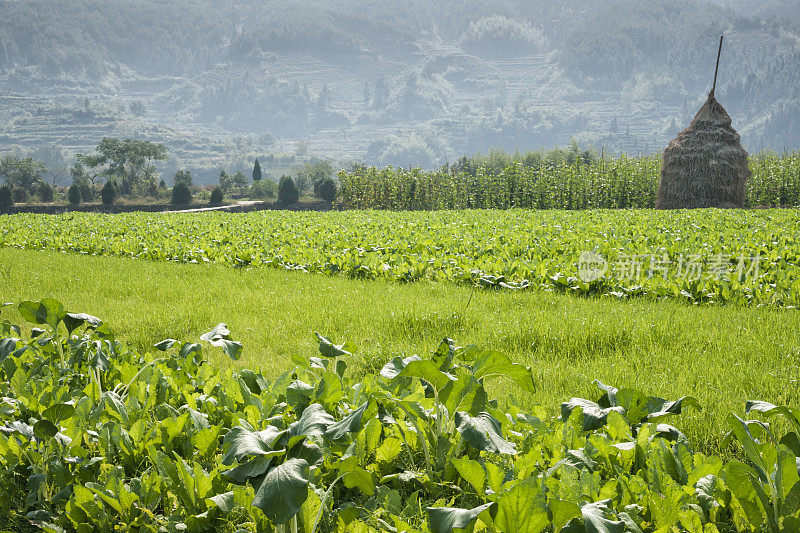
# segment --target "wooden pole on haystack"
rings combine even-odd
[[[717,80],[720,59],[723,42],[724,35],[720,37],[720,41],[715,71],[714,80],[711,92],[711,96],[714,97]]]

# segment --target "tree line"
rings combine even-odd
[[[44,179],[48,171],[47,165],[29,156],[22,157],[7,155],[0,158],[0,212],[10,211],[14,204],[28,203],[33,200],[49,204],[61,196],[73,205],[100,201],[105,205],[112,205],[123,197],[128,203],[155,202],[168,199],[173,205],[186,205],[196,201],[206,201],[212,205],[221,205],[226,197],[262,200],[276,197],[282,205],[293,205],[303,195],[310,194],[329,203],[333,201],[337,192],[333,166],[326,161],[312,161],[304,163],[293,176],[284,175],[277,180],[265,175],[257,157],[248,176],[242,169],[232,173],[221,170],[217,184],[210,187],[196,186],[190,169],[180,169],[175,173],[171,190],[157,169],[156,163],[167,159],[168,153],[165,145],[143,140],[104,138],[93,153],[77,155],[69,170],[71,184],[65,188],[59,187],[56,180],[52,183]]]

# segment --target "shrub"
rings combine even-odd
[[[335,200],[337,192],[337,187],[335,181],[331,178],[326,178],[322,180],[318,188],[317,194],[319,198],[329,203],[333,202]]]
[[[80,205],[82,198],[81,190],[77,184],[73,184],[69,187],[68,194],[68,200],[71,205]]]
[[[28,200],[28,194],[25,189],[18,187],[12,188],[14,203],[26,203]]]
[[[89,183],[84,182],[79,184],[78,186],[80,193],[82,201],[85,203],[91,202],[95,200],[95,191]]]
[[[101,191],[101,198],[103,204],[109,206],[114,204],[117,196],[117,191],[116,184],[114,181],[108,180],[104,186]]]
[[[180,181],[174,185],[172,191],[172,198],[171,203],[174,205],[187,205],[191,203],[192,198],[192,194],[191,190],[188,185],[185,181]]]
[[[288,206],[296,204],[299,199],[299,191],[292,178],[285,175],[281,177],[278,187],[278,203],[283,206]]]
[[[192,174],[190,170],[179,170],[174,177],[174,184],[176,185],[181,182],[186,184],[189,188],[193,186],[193,178]]]
[[[41,182],[38,188],[38,194],[42,202],[47,203],[53,202],[54,198],[54,192],[53,188],[49,183],[45,182]]]
[[[224,196],[223,192],[220,186],[216,186],[213,190],[210,197],[210,205],[214,206],[218,206],[222,204]]]
[[[0,213],[10,213],[12,208],[14,204],[14,200],[12,190],[8,185],[0,187]]]
[[[276,185],[275,182],[270,179],[264,179],[262,180],[253,182],[250,193],[251,198],[257,199],[274,198]]]

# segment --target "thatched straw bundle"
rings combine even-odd
[[[664,153],[656,208],[663,209],[698,208],[714,207],[723,208],[743,208],[745,203],[746,182],[751,176],[748,164],[748,155],[740,143],[740,136],[732,127],[732,121],[726,110],[716,101],[713,89],[707,100],[688,127],[670,142]]]

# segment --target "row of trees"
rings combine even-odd
[[[207,197],[209,188],[196,186],[190,169],[176,171],[171,193],[156,167],[156,162],[167,160],[166,146],[146,141],[106,138],[101,141],[94,153],[87,155],[78,154],[69,171],[73,184],[65,191],[45,181],[44,177],[48,171],[45,164],[30,157],[3,156],[0,160],[0,177],[4,186],[0,194],[0,210],[7,211],[16,203],[27,203],[33,196],[46,203],[53,202],[56,194],[64,194],[72,205],[100,200],[107,205],[113,205],[119,197],[136,198],[169,198],[174,205],[187,205],[199,193],[213,205],[221,205],[225,196],[246,197],[257,199],[278,198],[281,204],[288,205],[295,204],[301,195],[312,193],[317,197],[333,203],[338,188],[333,178],[334,168],[327,162],[308,162],[299,169],[294,177],[283,176],[279,183],[265,176],[258,159],[253,163],[252,182],[242,170],[231,173],[221,171],[218,184]]]

